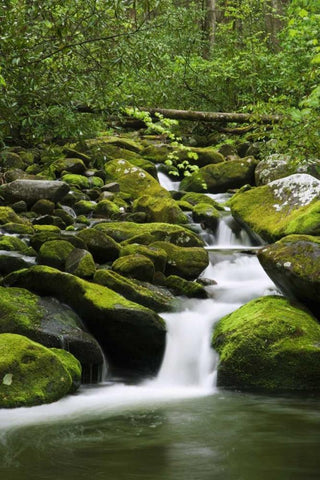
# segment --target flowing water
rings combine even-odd
[[[320,442],[320,402],[318,398],[255,395],[224,391],[215,386],[217,355],[210,347],[210,338],[215,323],[223,316],[255,297],[275,292],[275,288],[260,266],[255,255],[250,252],[250,240],[244,233],[235,228],[231,218],[226,216],[216,235],[207,236],[217,249],[210,252],[210,264],[202,277],[216,280],[216,284],[207,287],[210,297],[205,300],[183,300],[180,312],[164,314],[168,329],[166,350],[163,363],[157,378],[145,381],[138,385],[128,385],[111,381],[95,386],[83,386],[78,393],[49,405],[0,411],[0,473],[3,480],[48,479],[75,479],[144,480],[300,480],[319,478],[320,460],[318,453]]]

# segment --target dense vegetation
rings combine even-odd
[[[319,150],[320,66],[320,47],[318,38],[320,18],[316,0],[207,0],[199,3],[188,0],[70,0],[63,2],[56,0],[45,0],[40,3],[27,0],[0,0],[0,141],[3,145],[21,141],[33,144],[41,141],[92,134],[103,127],[104,115],[80,113],[79,106],[85,105],[104,111],[106,116],[120,114],[123,108],[129,105],[217,111],[243,111],[261,113],[281,113],[285,115],[283,122],[266,134],[277,139],[275,150],[314,158]],[[261,127],[255,134],[261,138],[267,133]]]

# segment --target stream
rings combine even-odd
[[[258,262],[248,236],[242,231],[233,232],[232,219],[227,212],[215,236],[203,231],[211,262],[202,277],[216,280],[216,284],[207,287],[210,297],[204,300],[184,299],[179,312],[161,314],[167,324],[167,343],[163,363],[157,377],[133,386],[112,379],[98,385],[84,386],[76,394],[49,405],[0,411],[0,479],[8,480],[37,479],[46,480],[61,479],[124,480],[295,480],[319,478],[320,462],[318,451],[320,443],[320,403],[317,397],[281,396],[269,396],[227,391],[216,387],[217,354],[210,348],[210,339],[214,325],[221,317],[256,297],[276,292],[275,287]],[[170,187],[170,182],[166,180],[166,188]]]

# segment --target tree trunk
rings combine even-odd
[[[204,30],[205,40],[205,44],[203,52],[203,58],[209,59],[215,41],[216,21],[217,21],[216,14],[216,0],[204,0],[205,13]]]

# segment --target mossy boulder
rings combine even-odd
[[[213,207],[217,210],[221,211],[225,210],[224,206],[212,198],[211,198],[207,195],[202,193],[188,192],[181,196],[181,201],[186,202],[194,206],[198,205],[200,203],[204,203]]]
[[[149,244],[155,241],[163,240],[178,245],[186,247],[202,246],[204,243],[195,233],[185,227],[164,223],[156,223],[158,222],[144,224],[140,224],[132,222],[108,222],[106,223],[99,223],[93,228],[96,230],[101,230],[118,242]]]
[[[224,156],[220,153],[213,147],[188,147],[185,149],[175,150],[176,154],[181,161],[187,160],[189,164],[194,165],[198,165],[199,167],[203,167],[207,165],[220,163],[225,161]],[[190,157],[190,153],[192,154]]]
[[[99,284],[103,285],[122,295],[127,299],[149,308],[157,312],[162,312],[171,310],[174,303],[174,298],[169,291],[160,287],[156,287],[148,283],[142,283],[136,280],[129,278],[127,278],[112,270],[101,269],[96,272],[94,277],[94,281]]]
[[[150,222],[161,222],[174,223],[182,224],[187,223],[187,218],[178,205],[177,202],[170,197],[157,197],[150,195],[143,195],[134,201],[133,206],[133,212],[144,212],[146,215],[146,220]]]
[[[305,174],[295,174],[282,179],[276,180],[266,185],[244,191],[240,191],[230,199],[230,205],[232,213],[236,220],[246,228],[251,233],[269,242],[275,241],[286,235],[295,234],[320,235],[320,202],[319,198],[320,190],[320,181],[309,175]]]
[[[66,361],[61,361],[60,355],[56,355],[55,352],[23,336],[14,334],[0,334],[0,408],[11,408],[25,406],[31,406],[54,402],[74,390],[74,385],[75,373],[79,365],[77,360],[69,354],[68,365]]]
[[[0,223],[1,225],[9,223],[24,224],[29,223],[24,219],[17,215],[11,207],[5,206],[0,206]],[[0,194],[1,196],[1,191]]]
[[[71,174],[69,173],[62,176],[62,181],[71,186],[74,186],[80,189],[86,189],[90,188],[90,185],[89,178],[83,175],[77,174]]]
[[[208,257],[208,253],[204,248],[198,247],[181,247],[165,241],[159,241],[151,244],[151,246],[159,248],[165,251],[168,257],[165,272],[166,275],[177,275],[188,280],[192,280],[198,277],[207,266],[209,262]]]
[[[136,279],[148,282],[152,282],[155,272],[155,268],[153,262],[147,257],[141,254],[136,253],[136,254],[127,255],[119,258],[112,263],[112,269],[116,272],[124,276],[132,277]]]
[[[32,211],[40,215],[51,214],[52,214],[55,208],[55,203],[49,200],[45,199],[40,199],[32,206],[31,211]]]
[[[66,172],[70,174],[84,174],[86,170],[86,166],[82,159],[76,158],[64,158],[58,160],[53,163],[50,167],[54,173],[59,175],[63,172]]]
[[[85,244],[87,249],[92,255],[95,261],[99,263],[104,263],[108,262],[113,261],[119,256],[119,252],[120,248],[116,241],[112,237],[108,235],[103,231],[95,228],[88,228],[76,233],[76,237],[82,240]]]
[[[257,390],[273,392],[288,391],[320,391],[320,326],[312,315],[292,304],[287,299],[276,296],[260,297],[252,301],[220,320],[214,331],[212,345],[220,355],[217,380],[219,386],[244,390]]]
[[[239,160],[235,160],[223,162],[216,164],[211,164],[201,168],[190,176],[183,179],[180,185],[180,190],[198,192],[222,193],[230,189],[234,189],[239,188],[246,184],[255,185],[254,172],[258,162],[253,157],[249,157]]]
[[[64,269],[66,260],[69,255],[75,248],[72,244],[67,241],[63,240],[50,240],[44,243],[43,243],[39,251],[38,259],[39,263],[61,269]]]
[[[41,295],[50,295],[67,304],[77,312],[89,330],[99,342],[103,349],[112,368],[124,369],[138,373],[155,373],[159,368],[164,351],[166,330],[164,322],[156,313],[142,306],[130,301],[108,288],[100,285],[91,283],[80,278],[49,267],[36,266],[9,275],[5,279],[5,285],[27,288]]]
[[[130,138],[122,136],[104,136],[99,138],[100,142],[102,140],[105,145],[112,145],[134,152],[138,154],[142,152],[144,148],[139,142]]]
[[[162,249],[155,247],[144,245],[134,244],[130,244],[122,247],[120,251],[120,257],[135,254],[140,254],[145,256],[149,258],[153,263],[156,271],[164,272],[167,260],[167,253]]]
[[[169,153],[173,151],[173,147],[171,145],[162,143],[156,143],[158,144],[153,144],[146,146],[142,153],[144,158],[145,158],[155,163],[164,163],[167,158]]]
[[[67,257],[65,261],[65,271],[80,277],[81,278],[92,278],[96,270],[95,262],[90,252],[84,249],[80,249],[74,248]]]
[[[96,202],[88,200],[81,200],[77,202],[76,202],[74,206],[75,212],[76,210],[77,215],[82,215],[80,214],[88,215],[92,214],[95,210],[97,205]]]
[[[0,287],[0,333],[13,333],[25,336],[47,347],[64,348],[71,352],[80,362],[83,368],[84,377],[89,377],[89,372],[97,371],[103,362],[103,358],[100,346],[94,338],[85,330],[82,322],[79,316],[67,306],[62,304],[54,299],[46,297],[41,297],[23,288],[10,288]],[[100,380],[97,377],[93,380]]]
[[[80,362],[76,360],[74,356],[68,351],[61,349],[55,348],[51,348],[50,351],[56,355],[64,366],[70,375],[72,380],[71,388],[69,393],[73,393],[77,391],[80,386],[81,382],[82,370]]]
[[[112,219],[116,219],[120,217],[122,213],[120,207],[115,203],[114,202],[107,199],[106,199],[99,201],[94,211],[94,216],[97,217]]]
[[[260,161],[256,168],[255,173],[255,177],[256,185],[259,186],[267,184],[274,180],[286,177],[295,173],[296,173],[296,167],[294,163],[289,155],[272,154]]]
[[[154,196],[161,196],[169,198],[170,196],[168,192],[164,188],[160,186],[159,182],[143,169],[136,166],[124,159],[119,159],[108,162],[105,166],[106,176],[106,181],[116,181],[120,186],[120,191],[129,195],[131,198],[136,199],[147,193]]]
[[[30,247],[21,239],[17,237],[10,235],[0,235],[0,250],[11,251],[15,251],[31,256],[36,254],[35,250],[31,247]]]
[[[194,221],[201,224],[204,228],[208,228],[215,232],[219,223],[219,219],[221,218],[221,213],[214,207],[209,204],[205,203],[198,203],[193,209],[192,216]]]
[[[5,150],[0,153],[0,166],[1,170],[17,169],[21,169],[23,170],[26,166],[25,162],[24,161],[20,156],[18,153],[12,151],[6,150]]]
[[[207,298],[208,296],[204,286],[196,282],[189,281],[176,275],[170,275],[166,280],[165,285],[177,295],[189,297],[194,298]]]
[[[44,225],[45,226],[39,225],[41,226],[35,226],[39,231],[33,235],[30,239],[30,245],[37,251],[39,251],[41,247],[44,243],[48,241],[59,240],[63,240],[68,242],[76,248],[86,248],[86,243],[79,237],[71,234],[63,233],[56,227]]]
[[[320,237],[316,237],[304,235],[291,235],[283,238],[277,242],[262,249],[258,252],[258,258],[265,271],[277,286],[286,294],[299,300],[310,308],[316,316],[320,317]]]

